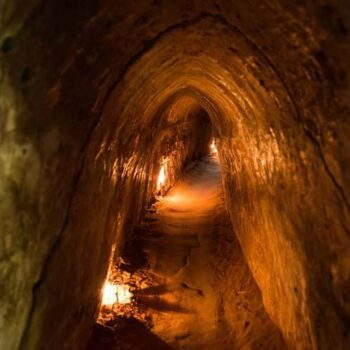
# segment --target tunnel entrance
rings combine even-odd
[[[284,349],[285,345],[280,332],[265,313],[259,290],[247,266],[238,242],[232,235],[232,227],[225,207],[218,151],[209,117],[204,110],[199,110],[196,128],[202,131],[201,136],[196,141],[192,159],[186,161],[182,174],[173,186],[165,187],[166,170],[164,160],[160,168],[162,188],[157,187],[157,200],[146,209],[134,232],[126,242],[120,255],[114,255],[105,287],[99,316],[89,342],[88,350],[117,349],[151,350],[182,349],[218,349],[222,350],[235,348]]]

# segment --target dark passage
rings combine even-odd
[[[160,339],[156,349],[181,349],[196,350],[201,349],[222,350],[251,348],[268,350],[285,348],[280,332],[265,313],[260,293],[250,273],[238,243],[231,235],[232,229],[224,204],[219,163],[215,154],[191,164],[190,169],[147,213],[141,224],[137,228],[133,239],[126,244],[127,249],[121,260],[114,281],[120,283],[120,275],[131,276],[123,279],[123,285],[129,285],[133,295],[130,318],[121,317],[124,308],[116,308],[112,314],[107,308],[103,309],[100,321],[107,328],[104,335],[101,327],[97,325],[90,341],[90,350],[104,349],[105,338],[115,339],[115,349],[152,349],[146,344],[153,339]],[[142,323],[145,331],[140,333]]]
[[[168,349],[180,350],[350,350],[350,8],[348,0],[0,0],[0,350]]]

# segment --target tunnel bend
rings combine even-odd
[[[71,55],[63,68],[59,65],[60,81],[49,90],[49,106],[45,104],[45,112],[58,105],[58,110],[43,129],[52,127],[54,135],[68,144],[73,150],[71,158],[66,155],[58,169],[67,170],[66,179],[50,179],[41,191],[56,187],[66,193],[66,188],[75,187],[68,206],[68,217],[57,239],[43,233],[39,251],[28,289],[34,284],[32,305],[22,346],[29,349],[42,346],[45,334],[52,334],[52,341],[78,345],[89,328],[96,309],[97,291],[105,276],[110,248],[116,236],[120,245],[139,215],[143,206],[154,194],[154,184],[163,150],[170,152],[172,144],[167,142],[169,134],[161,130],[165,105],[178,105],[172,96],[191,96],[209,114],[217,134],[227,204],[234,228],[252,272],[262,292],[265,306],[272,319],[282,330],[290,347],[346,348],[346,323],[349,317],[344,291],[346,279],[339,270],[346,263],[349,220],[346,202],[347,185],[344,167],[336,165],[345,159],[339,144],[333,144],[322,133],[333,132],[327,125],[327,112],[345,116],[332,103],[327,84],[339,84],[329,81],[312,50],[319,47],[316,22],[304,31],[305,18],[298,19],[290,5],[285,8],[280,4],[263,4],[259,20],[254,17],[253,5],[249,3],[226,8],[228,17],[203,14],[171,26],[158,25],[152,29],[153,39],[136,54],[135,48],[124,50],[130,59],[128,64],[115,63],[121,73],[113,86],[107,78],[109,95],[99,96],[93,109],[104,108],[93,132],[89,133],[92,117],[81,123],[85,126],[76,129],[60,125],[60,113],[70,115],[82,107],[81,116],[93,105],[93,92],[87,91],[88,87],[105,92],[104,87],[82,83],[97,76],[103,81],[103,70],[81,76],[79,63],[85,62],[82,54]],[[82,52],[97,41],[93,32],[108,15],[102,10],[93,20],[84,26],[84,35],[92,37],[91,42],[78,39],[72,44],[83,47]],[[279,50],[274,45],[277,34],[287,36],[297,46],[293,54],[279,56]],[[244,13],[244,35],[235,26],[229,25],[235,11]],[[81,148],[84,152],[83,166],[77,176],[72,170]],[[41,223],[42,232],[57,231],[59,216],[49,224]],[[267,25],[266,35],[251,28],[256,19]],[[27,106],[33,110],[45,100],[42,86],[38,88],[40,98]],[[284,25],[271,29],[276,23],[268,7],[275,7],[276,22],[282,17]],[[77,108],[69,100],[71,90],[78,96],[79,87],[82,95],[76,102]],[[36,284],[43,258],[48,255],[43,275]],[[31,96],[15,96],[20,105],[30,101]],[[98,45],[106,58],[107,45],[102,39]],[[120,37],[116,28],[100,32]],[[76,136],[86,147],[81,147],[70,139]],[[186,158],[183,146],[177,166]],[[48,326],[47,321],[53,313],[58,317]],[[276,39],[283,51],[289,44]],[[265,48],[260,50],[253,42],[252,37]],[[337,131],[343,139],[346,129]],[[113,67],[112,58],[104,62]],[[73,248],[76,255],[66,256]],[[174,179],[180,170],[174,167]],[[45,20],[38,15],[37,24]],[[73,25],[66,30],[74,34]],[[71,327],[81,320],[79,328]],[[38,116],[37,124],[45,123]],[[65,203],[65,196],[56,205]],[[54,241],[52,252],[47,248]],[[73,81],[72,90],[66,88]],[[25,327],[25,316],[20,323]],[[25,300],[30,299],[27,290]]]

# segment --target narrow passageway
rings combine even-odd
[[[350,350],[350,6],[347,0],[262,0],[256,1],[214,0],[113,0],[0,0],[0,350],[88,350],[164,350],[168,349],[201,350]],[[218,160],[208,154],[211,145],[216,145]]]
[[[197,163],[193,169],[181,180],[169,192],[156,206],[157,210],[156,215],[158,220],[148,226],[150,231],[160,233],[159,239],[153,240],[146,240],[144,247],[149,260],[149,271],[164,279],[168,290],[159,298],[170,305],[176,306],[178,310],[164,312],[163,310],[155,311],[153,316],[154,324],[154,333],[176,348],[196,349],[205,346],[219,342],[223,343],[223,339],[227,338],[226,329],[220,323],[222,317],[219,312],[221,295],[216,292],[218,280],[216,269],[216,257],[220,235],[220,230],[218,219],[222,214],[222,193],[220,173],[217,159],[207,158]]]
[[[265,314],[259,291],[245,262],[237,240],[232,235],[232,228],[224,204],[220,167],[216,156],[208,156],[191,164],[190,169],[181,180],[149,210],[135,233],[134,240],[128,243],[115,278],[118,282],[120,273],[128,276],[122,281],[131,286],[135,304],[127,312],[120,308],[113,317],[109,312],[103,323],[111,329],[109,343],[111,349],[184,349],[188,350],[205,349],[285,349],[281,334]],[[103,328],[99,327],[92,336],[90,349],[106,349],[106,340]],[[226,287],[228,277],[232,280]]]

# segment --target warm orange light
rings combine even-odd
[[[212,154],[217,154],[218,152],[217,145],[216,147],[215,139],[213,139],[212,144],[211,142],[210,147]]]
[[[165,185],[166,177],[166,171],[167,161],[168,160],[164,159],[161,165],[157,181],[157,190],[159,190]]]
[[[106,281],[106,282],[103,289],[102,301],[102,305],[111,306],[117,303],[122,304],[127,304],[131,302],[132,296],[131,292],[129,290],[129,286],[127,285],[122,285],[114,284],[109,281]]]
[[[110,282],[107,281],[104,286],[103,290],[102,301],[102,305],[111,305],[115,304],[117,300],[116,293],[116,285],[114,285]]]

